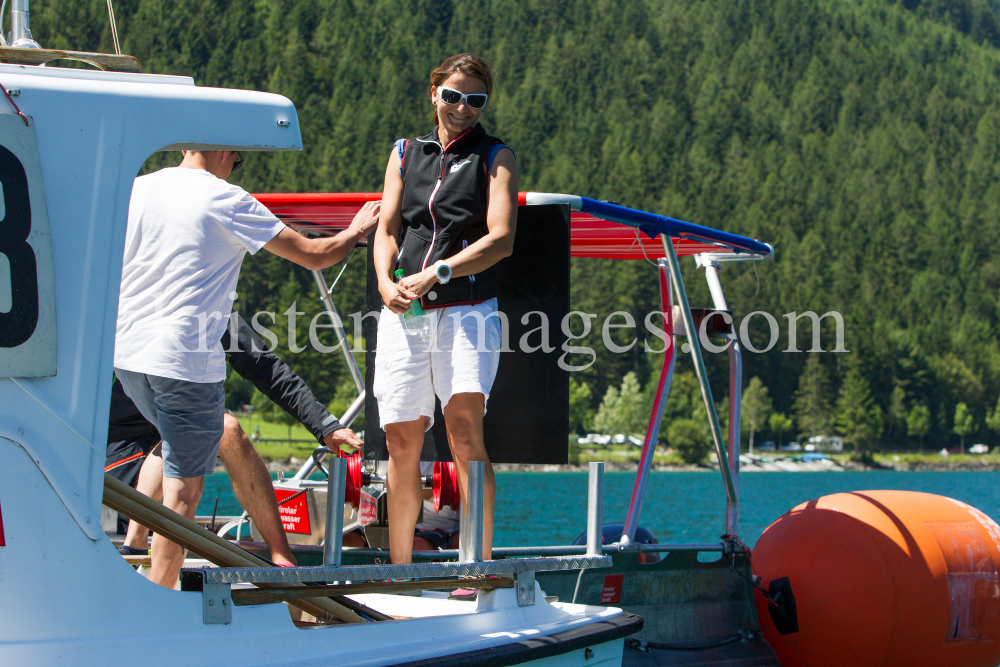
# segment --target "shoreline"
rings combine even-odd
[[[827,465],[812,463],[805,464],[786,458],[783,468],[741,464],[740,473],[777,472],[893,471],[904,472],[916,471],[927,472],[959,472],[1000,471],[1000,462],[982,461],[961,461],[919,462],[893,461],[877,462],[873,465],[847,460]],[[562,464],[494,464],[494,471],[499,472],[587,472],[589,462]],[[699,464],[654,464],[650,471],[661,472],[718,472],[718,465],[713,461]],[[301,466],[304,460],[293,457],[285,460],[264,459],[267,469],[271,472],[295,473]],[[637,462],[625,461],[605,461],[605,470],[609,472],[635,472],[638,468]],[[221,463],[216,466],[216,471],[224,472],[225,468]]]

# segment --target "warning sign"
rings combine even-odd
[[[605,575],[601,596],[601,604],[615,603],[619,602],[623,583],[623,574]]]
[[[279,511],[284,530],[286,533],[307,534],[312,533],[307,501],[307,492],[301,490],[275,489],[276,498],[279,504]]]

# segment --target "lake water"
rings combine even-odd
[[[793,506],[820,496],[846,491],[888,489],[922,491],[946,496],[968,503],[1000,522],[1000,472],[758,472],[741,475],[741,538],[752,546],[767,526]],[[497,474],[498,489],[495,544],[499,546],[538,546],[570,543],[586,528],[587,472],[506,472]],[[724,490],[718,472],[651,472],[640,522],[652,531],[660,542],[713,542],[724,532]],[[632,472],[607,472],[605,478],[605,523],[623,522],[635,476]],[[209,476],[197,514],[210,515],[217,496],[220,516],[241,513],[225,473]]]

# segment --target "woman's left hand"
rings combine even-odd
[[[432,268],[428,268],[416,274],[402,278],[400,281],[400,286],[416,294],[421,297],[431,290],[434,285],[438,282],[436,275]]]

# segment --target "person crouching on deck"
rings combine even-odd
[[[243,161],[238,151],[185,151],[181,165],[135,179],[130,200],[116,332],[114,371],[129,398],[160,433],[163,464],[163,505],[192,520],[204,486],[204,476],[212,473],[224,427],[225,355],[220,340],[227,325],[243,257],[262,248],[310,269],[323,269],[341,260],[376,224],[379,205],[366,203],[346,230],[331,238],[308,239],[289,229],[248,193],[225,180]],[[182,548],[157,534],[153,537],[150,580],[172,589],[184,559]]]
[[[243,318],[234,311],[231,324],[220,341],[233,370],[251,383],[262,393],[305,426],[322,445],[334,450],[343,444],[359,449],[364,445],[351,429],[343,426],[315,397],[308,385],[271,351]],[[266,465],[232,413],[227,410],[224,419],[224,434],[217,454],[224,462],[237,500],[254,522],[269,549],[272,562],[282,567],[296,564],[283,528],[276,497],[268,491],[272,484]],[[108,436],[106,472],[157,501],[162,501],[162,475],[163,465],[159,434],[128,397],[117,378],[113,384]],[[128,522],[121,553],[127,555],[144,555],[148,553],[149,529],[134,521]],[[344,539],[345,546],[366,546],[361,534],[351,534]]]
[[[388,489],[390,548],[392,563],[411,563],[414,528],[421,506],[420,457],[425,431],[432,426],[436,393],[442,404],[449,446],[457,466],[461,497],[466,499],[469,461],[485,461],[483,555],[491,558],[495,478],[484,446],[483,419],[499,361],[501,319],[497,311],[498,282],[494,265],[512,253],[516,226],[517,184],[515,154],[499,140],[488,135],[479,123],[493,86],[491,66],[477,55],[461,54],[449,58],[430,74],[430,100],[434,108],[434,129],[423,137],[396,141],[386,169],[381,212],[374,244],[374,262],[384,306],[379,322],[373,387],[389,452]],[[418,300],[427,313],[429,330],[426,335],[408,333],[402,316]],[[398,283],[394,279],[397,269],[404,272]]]

